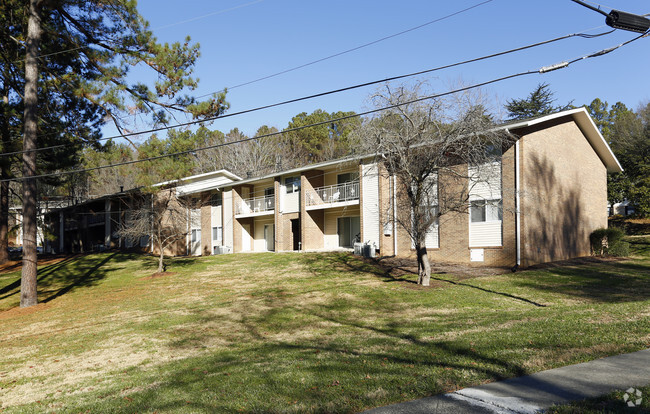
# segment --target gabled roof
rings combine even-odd
[[[550,114],[504,125],[500,127],[512,131],[518,129],[539,127],[541,129],[545,123],[565,117],[571,117],[575,122],[605,166],[608,172],[622,172],[623,168],[593,121],[587,110],[583,107]]]
[[[160,187],[166,186],[172,184],[176,185],[176,191],[178,195],[187,195],[205,191],[209,191],[225,185],[234,181],[241,181],[242,178],[224,169],[216,171],[200,174],[179,179],[156,184],[155,186]]]

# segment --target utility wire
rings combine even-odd
[[[226,90],[230,90],[249,85],[255,83],[300,69],[309,66],[349,53],[356,51],[381,42],[419,29],[427,26],[450,18],[466,12],[483,5],[491,2],[494,0],[486,0],[466,8],[416,26],[381,38],[331,55],[272,74],[249,81],[225,88],[219,91],[199,96],[197,98],[205,97],[216,93],[220,93]]]
[[[392,105],[338,118],[277,132],[225,143],[218,144],[184,151],[136,160],[88,168],[36,175],[29,177],[19,177],[0,180],[0,182],[21,181],[28,179],[34,179],[74,174],[76,173],[93,171],[127,165],[184,155],[206,150],[212,149],[284,134],[297,131],[304,129],[363,116],[414,103],[437,98],[480,87],[514,78],[538,73],[542,74],[555,70],[567,67],[576,62],[590,58],[601,56],[649,35],[650,30],[630,40],[613,47],[562,63],[541,68],[537,70],[532,70],[509,75],[472,85],[438,94],[431,95]]]
[[[162,30],[179,25],[199,20],[204,18],[226,13],[232,11],[255,4],[256,4],[261,2],[265,0],[257,0],[237,6],[235,6],[230,8],[208,13],[203,15],[192,18],[174,23],[171,23],[163,26],[159,26],[149,30],[153,31],[158,30]],[[59,51],[46,54],[37,55],[36,58],[43,58],[89,48],[92,47],[87,45],[69,49]],[[26,59],[21,59],[9,63],[14,64],[24,62]]]
[[[96,141],[102,141],[158,132],[171,129],[203,123],[225,118],[232,117],[271,108],[343,92],[373,85],[425,74],[493,58],[512,53],[536,47],[573,37],[592,38],[606,35],[611,33],[616,29],[609,31],[597,34],[575,33],[499,52],[467,60],[412,73],[395,76],[337,89],[267,105],[213,117],[172,125],[155,128],[143,131],[129,133],[105,137]],[[77,143],[68,143],[38,148],[27,151],[21,150],[10,152],[0,153],[0,157],[14,155],[22,154],[26,152],[37,152],[54,149],[62,148],[73,145],[77,145]]]
[[[308,66],[345,54],[349,53],[380,42],[418,29],[468,11],[494,0],[487,0],[462,10],[453,13],[405,30],[347,50],[304,64],[250,81],[240,84],[225,88],[219,91],[206,94],[196,97],[196,99],[224,92],[229,89],[233,89],[258,82],[267,79],[271,78]],[[90,46],[84,46],[76,48],[65,50],[37,56],[38,58],[56,55],[87,48]],[[257,0],[240,6],[207,14],[210,15],[219,14],[259,2],[264,0]],[[208,16],[204,15],[199,17],[157,28],[162,29],[179,24],[196,20]],[[122,117],[120,119],[126,118],[130,116],[136,117],[138,113]],[[18,63],[24,61],[23,59],[11,63]],[[123,136],[115,136],[118,138]]]
[[[405,102],[333,119],[276,132],[229,142],[212,145],[174,153],[123,162],[112,164],[66,171],[36,175],[28,177],[19,177],[0,180],[0,182],[17,181],[23,181],[26,179],[35,179],[93,171],[121,166],[130,165],[150,161],[190,154],[195,152],[218,148],[222,147],[270,137],[314,127],[324,125],[359,117],[410,104],[441,97],[484,86],[513,78],[531,74],[539,73],[539,71],[535,70],[505,76],[487,81],[446,92],[422,97]]]

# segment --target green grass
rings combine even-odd
[[[5,412],[352,412],[606,356],[650,347],[650,237],[630,239],[635,255],[631,260],[590,263],[466,279],[453,274],[435,274],[430,289],[417,288],[414,275],[394,277],[372,264],[346,254],[244,254],[170,260],[171,275],[149,278],[156,268],[155,258],[109,253],[78,257],[40,269],[40,303],[36,308],[17,309],[19,273],[0,274],[0,403]]]

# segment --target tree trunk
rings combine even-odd
[[[164,265],[163,267],[164,261],[164,254],[162,246],[160,250],[159,260],[158,273],[163,273],[164,271]]]
[[[10,160],[6,157],[0,158],[0,179],[4,180],[0,183],[0,264],[6,263],[9,259],[8,247],[9,225],[9,181],[4,181],[10,177]],[[2,122],[2,152],[9,152],[11,139],[9,129],[9,107],[8,91],[6,85],[3,92],[2,113],[2,118],[0,122]]]
[[[35,178],[29,178],[36,174],[36,144],[38,124],[37,114],[38,104],[37,88],[38,84],[38,56],[41,31],[41,23],[38,9],[40,0],[30,0],[30,10],[27,34],[25,68],[24,120],[23,159],[23,227],[23,259],[21,285],[21,294],[20,307],[27,307],[37,305],[37,253],[36,249],[37,229],[37,183]]]
[[[418,280],[418,284],[425,286],[430,286],[430,281],[431,269],[426,248],[425,244],[419,241],[416,247],[418,266],[418,273],[419,275]]]

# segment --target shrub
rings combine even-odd
[[[590,234],[590,243],[593,254],[601,254],[605,255],[609,254],[613,255],[612,250],[618,245],[622,243],[622,239],[625,233],[619,228],[614,227],[610,228],[601,228],[596,230]],[[619,247],[617,251],[621,251],[625,247]],[[626,249],[629,255],[629,243]]]
[[[630,254],[630,243],[623,241],[618,241],[617,243],[612,246],[608,249],[608,254],[612,256],[619,257],[628,257]]]

